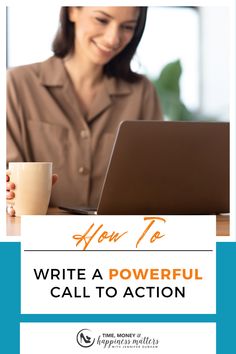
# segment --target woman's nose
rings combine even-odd
[[[115,49],[119,47],[120,45],[121,40],[120,29],[116,26],[112,26],[107,28],[104,38],[105,44],[110,48]]]

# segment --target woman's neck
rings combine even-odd
[[[103,80],[104,76],[103,71],[103,67],[101,66],[96,65],[92,65],[89,62],[82,59],[75,55],[72,55],[65,58],[64,59],[64,64],[69,75],[74,85],[77,89],[86,87],[89,88],[93,88],[100,84]]]
[[[92,65],[89,63],[77,58],[73,55],[64,59],[64,64],[70,78],[72,82],[80,103],[81,112],[85,118],[88,116],[92,105],[103,83],[104,76],[103,71],[103,66]]]

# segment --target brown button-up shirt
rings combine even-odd
[[[91,206],[96,207],[104,178],[116,132],[120,122],[124,120],[157,120],[162,118],[160,106],[154,87],[144,76],[138,83],[130,83],[114,78],[106,78],[104,84],[91,106],[88,117],[85,119],[72,83],[66,71],[62,60],[54,56],[43,62],[15,68],[8,71],[7,88],[7,161],[52,161],[54,173],[59,174],[59,180],[53,188],[51,200],[51,205]]]

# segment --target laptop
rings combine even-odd
[[[119,127],[105,178],[97,210],[63,207],[63,208],[73,213],[84,214],[119,215],[133,215],[210,214],[229,213],[229,123],[223,122],[171,122],[149,121],[123,121]]]

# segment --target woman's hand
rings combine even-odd
[[[10,216],[14,216],[15,214],[15,210],[14,210],[12,205],[11,204],[12,199],[15,197],[14,188],[15,190],[15,184],[11,182],[10,181],[10,172],[8,169],[6,172],[6,191],[7,207],[7,211]]]
[[[6,172],[6,192],[7,208],[7,212],[10,216],[14,216],[15,214],[15,209],[14,211],[12,200],[13,200],[15,196],[15,191],[14,193],[15,188],[15,184],[14,183],[10,181],[10,172],[8,169]],[[53,185],[57,182],[58,178],[58,176],[57,174],[53,174],[52,177],[52,185]]]

